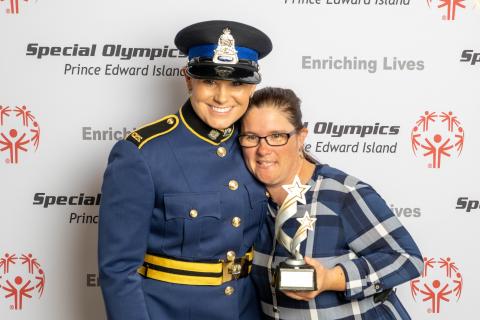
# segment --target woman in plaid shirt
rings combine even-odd
[[[242,146],[247,167],[266,186],[269,196],[269,213],[255,246],[255,256],[252,275],[257,287],[265,319],[356,319],[411,319],[392,288],[419,276],[423,266],[422,256],[412,237],[391,211],[385,202],[371,186],[339,170],[321,164],[303,151],[303,146],[308,130],[302,126],[300,102],[292,90],[276,88],[265,88],[256,92],[251,100],[249,108],[242,121],[242,134],[239,139]],[[298,219],[307,218],[314,222],[300,246],[300,252],[305,258],[305,262],[315,268],[318,290],[314,291],[278,291],[274,285],[274,271],[277,265],[292,255],[285,248],[275,241],[275,217],[288,194],[284,186],[291,184],[298,175],[302,184],[310,187],[304,194],[306,204],[297,203],[297,212],[280,227],[292,239],[299,227]]]

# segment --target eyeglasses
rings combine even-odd
[[[255,147],[259,145],[261,139],[265,139],[266,143],[270,146],[282,146],[288,143],[289,138],[297,133],[296,128],[292,131],[287,133],[275,133],[265,136],[261,137],[253,134],[249,134],[239,135],[239,142],[241,146],[246,148]]]

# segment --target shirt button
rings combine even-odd
[[[265,194],[267,198],[270,198],[270,195],[268,191],[265,191]]]
[[[241,224],[241,218],[237,217],[235,217],[231,220],[233,221],[231,222],[233,227],[238,228]]]
[[[233,191],[237,190],[239,185],[238,186],[238,182],[235,180],[230,180],[228,184],[229,189]]]
[[[219,147],[216,152],[218,156],[222,158],[226,156],[227,152],[226,148],[223,147]]]
[[[234,292],[234,288],[230,286],[227,286],[225,289],[224,294],[225,292],[225,295],[229,296],[233,294]]]
[[[233,251],[228,251],[226,255],[227,257],[227,261],[234,261],[236,257],[236,253]]]
[[[191,209],[189,213],[190,217],[195,218],[198,216],[198,211],[194,209]]]

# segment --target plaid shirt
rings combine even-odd
[[[278,242],[273,253],[273,241],[275,218],[278,206],[269,200],[269,213],[258,240],[255,244],[255,255],[252,276],[258,290],[265,319],[324,319],[328,320],[339,319],[411,319],[393,291],[381,299],[381,293],[418,276],[423,268],[423,261],[420,251],[410,235],[376,191],[369,185],[336,169],[325,165],[317,164],[313,177],[308,183],[312,188],[306,193],[307,205],[298,203],[296,215],[288,220],[281,228],[292,238],[299,225],[295,218],[303,217],[306,211],[316,219],[314,231],[308,230],[307,239],[301,243],[301,254],[315,258],[329,269],[337,265],[343,268],[346,278],[346,288],[344,292],[325,291],[309,302],[293,300],[273,288],[273,272],[278,264],[290,255]]]

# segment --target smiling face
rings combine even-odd
[[[240,118],[246,111],[250,97],[255,89],[255,85],[223,80],[196,79],[186,76],[187,86],[191,92],[191,103],[194,110],[201,120],[213,128],[221,130],[230,126]]]
[[[270,146],[266,143],[265,139],[261,139],[258,146],[248,148],[242,147],[246,164],[252,174],[269,188],[273,188],[292,183],[295,176],[299,171],[301,167],[303,159],[300,155],[307,133],[307,129],[303,128],[290,137],[287,144],[282,146]],[[252,134],[263,137],[275,133],[287,133],[292,131],[296,128],[290,122],[286,114],[279,109],[273,106],[263,106],[259,108],[252,106],[242,120],[242,134]]]

